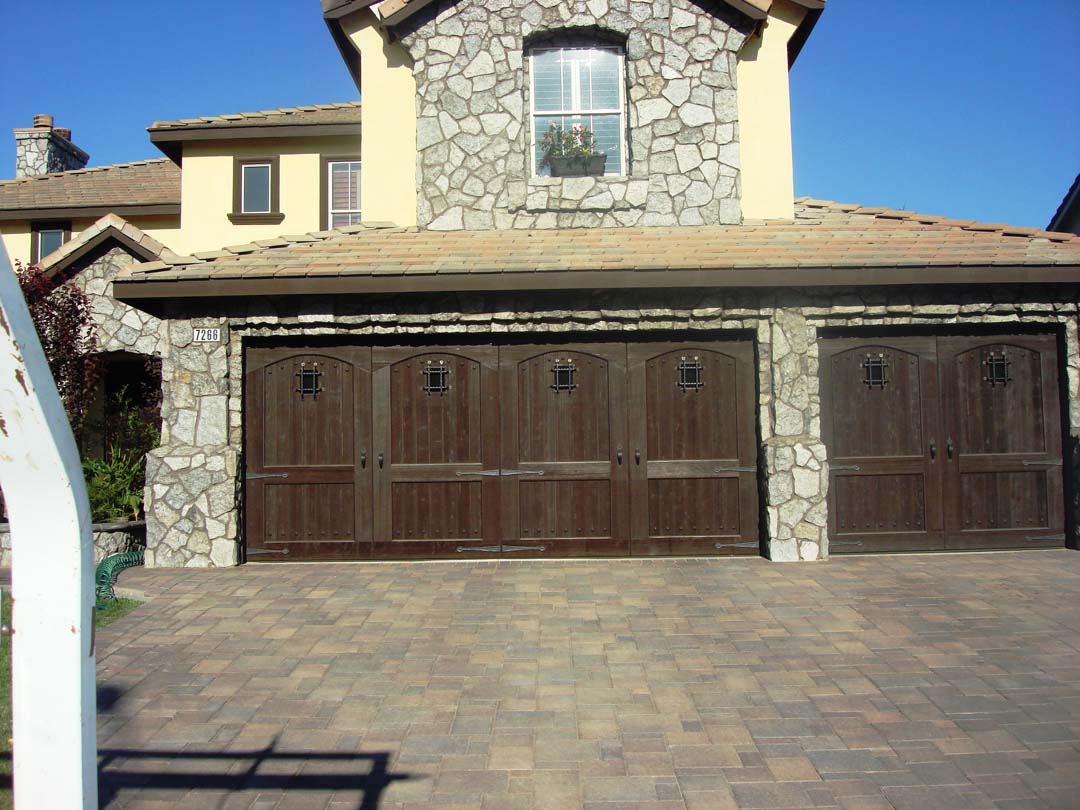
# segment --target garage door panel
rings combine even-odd
[[[480,473],[496,468],[499,439],[497,373],[498,351],[493,347],[385,347],[373,351],[375,416],[375,555],[393,558],[462,556],[459,546],[497,543],[497,490],[494,480]]]
[[[356,495],[352,482],[335,484],[321,483],[293,484],[269,483],[262,489],[267,525],[266,538],[268,543],[285,543],[291,546],[332,543],[352,544],[356,540],[352,506]]]
[[[629,552],[625,398],[625,344],[569,344],[558,346],[517,346],[500,348],[502,428],[501,474],[499,491],[503,544],[517,548],[516,555],[581,556]]]
[[[925,477],[921,472],[916,474],[898,475],[837,476],[834,480],[837,535],[909,532],[925,532],[927,524],[927,511]]]
[[[527,480],[519,482],[518,497],[521,537],[528,540],[561,538],[571,540],[609,538],[612,534],[611,508],[612,490],[611,481],[570,480],[550,481]]]
[[[947,547],[951,548],[1017,548],[1064,544],[1064,503],[1056,337],[1049,335],[940,338],[943,371],[943,404],[948,446],[945,486]]]
[[[371,533],[371,471],[361,462],[360,453],[370,445],[370,350],[358,348],[256,347],[247,351],[245,374],[245,539],[250,559],[347,559],[367,556]]]
[[[830,392],[833,400],[844,405],[829,413],[835,457],[921,457],[926,447],[923,407],[924,358],[896,343],[868,343],[854,346],[828,357]]]
[[[392,485],[393,541],[441,540],[480,540],[482,536],[483,518],[482,482],[404,482],[394,481]]]
[[[955,355],[947,373],[954,376],[960,399],[952,404],[956,409],[957,435],[957,449],[962,455],[1046,453],[1045,407],[1042,398],[1043,385],[1040,353],[1006,342],[974,347]],[[1001,379],[989,379],[988,374],[999,374]]]
[[[628,350],[631,445],[628,449],[632,496],[631,501],[633,548],[634,555],[758,553],[757,514],[754,353],[750,342],[731,341],[720,343],[668,343],[631,345]]]
[[[738,384],[736,359],[729,354],[701,347],[685,347],[647,359],[645,365],[646,413],[663,414],[666,418],[649,420],[646,425],[647,441],[647,456],[650,461],[701,459],[736,459],[739,455],[739,410],[743,403],[736,402],[734,407],[717,407],[718,399],[727,399],[724,392],[735,392]]]
[[[919,337],[825,339],[820,344],[822,428],[829,455],[830,484],[828,494],[830,550],[836,553],[901,550],[932,550],[944,548],[942,493],[944,438],[941,431],[936,339]]]

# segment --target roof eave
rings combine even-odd
[[[523,273],[471,273],[372,275],[306,276],[148,280],[119,277],[114,282],[114,297],[123,302],[144,304],[157,300],[226,298],[260,296],[414,294],[457,292],[532,292],[592,289],[635,289],[742,288],[746,289],[868,287],[917,285],[958,286],[997,284],[1080,284],[1080,265],[1042,264],[1023,264],[1007,266],[945,265],[899,267],[835,266],[770,266],[709,269],[621,270],[590,270]]]
[[[109,213],[114,213],[127,218],[134,216],[167,216],[180,214],[180,202],[174,203],[140,203],[111,205],[99,204],[83,206],[20,208],[0,210],[0,222],[43,220],[61,220],[99,217]]]
[[[180,163],[182,156],[182,146],[185,142],[243,140],[269,138],[292,138],[327,137],[339,135],[361,135],[363,125],[357,121],[349,122],[306,124],[282,124],[270,125],[254,123],[250,124],[222,126],[164,128],[160,129],[148,128],[150,141],[175,162]]]

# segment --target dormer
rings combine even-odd
[[[674,0],[652,3],[611,0],[543,3],[538,0],[381,0],[323,0],[325,18],[360,90],[366,113],[362,157],[366,174],[364,210],[376,218],[438,230],[462,230],[736,224],[748,219],[792,219],[794,198],[787,71],[824,7],[824,0]],[[555,161],[560,141],[576,160]]]

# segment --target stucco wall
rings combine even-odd
[[[267,138],[232,141],[193,142],[185,144],[182,171],[182,202],[180,232],[165,243],[176,252],[186,254],[290,234],[323,230],[320,218],[322,157],[355,157],[361,155],[360,137],[332,137],[279,139]],[[280,156],[280,210],[285,216],[280,223],[258,224],[233,224],[227,217],[233,210],[233,175],[235,158],[269,157]]]

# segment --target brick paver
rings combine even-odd
[[[998,554],[885,556],[783,566],[760,560],[684,560],[247,566],[228,570],[130,570],[119,583],[155,594],[150,603],[98,634],[102,803],[115,808],[325,808],[363,810],[665,810],[798,808],[966,810],[1080,807],[1080,554],[1064,550]]]

